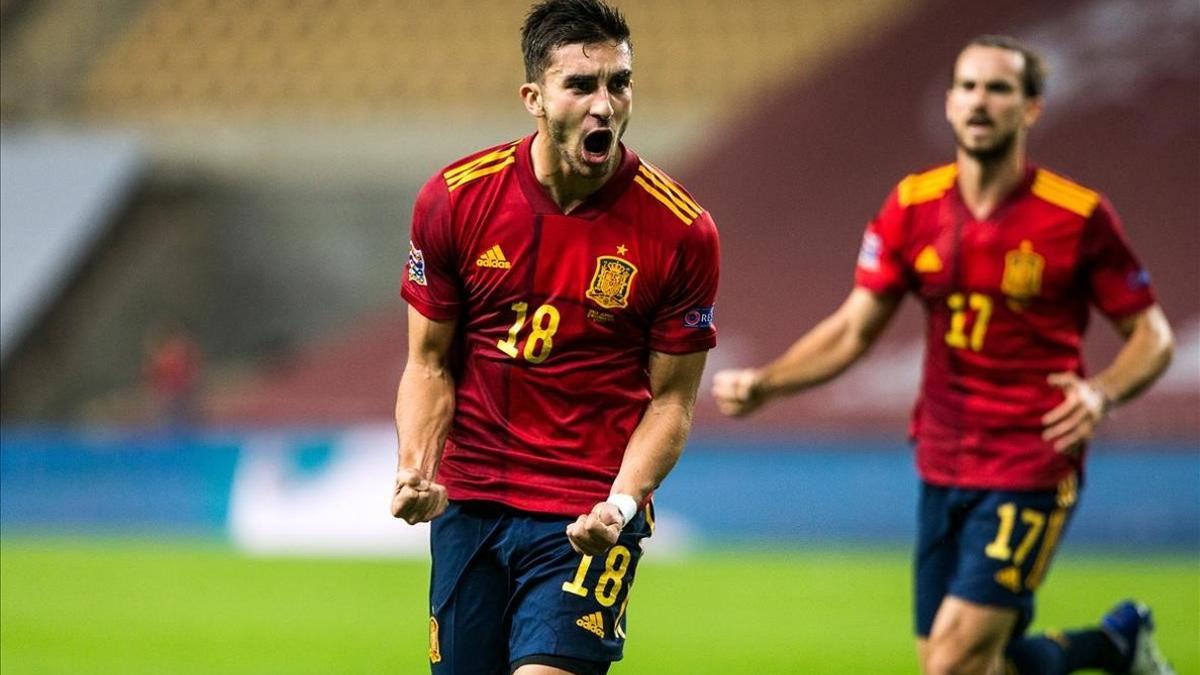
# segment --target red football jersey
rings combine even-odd
[[[651,350],[678,355],[713,348],[716,341],[713,310],[719,270],[718,238],[714,222],[683,188],[622,145],[623,161],[607,183],[566,216],[541,187],[533,172],[530,137],[471,155],[443,170],[424,186],[415,205],[403,298],[427,318],[458,321],[455,358],[456,410],[437,477],[455,500],[479,499],[498,502],[523,510],[571,516],[587,512],[608,495],[630,437],[650,400],[648,362]]]
[[[1072,371],[1082,375],[1081,340],[1089,318],[1089,302],[1113,320],[1144,310],[1155,302],[1149,278],[1130,250],[1115,212],[1101,195],[1042,168],[1030,167],[1016,190],[983,221],[976,221],[959,195],[955,164],[906,177],[889,196],[876,218],[867,227],[857,265],[856,284],[878,293],[914,292],[924,305],[928,318],[923,380],[911,423],[918,471],[925,480],[935,484],[988,489],[1048,489],[1082,467],[1082,458],[1060,453],[1042,438],[1041,417],[1064,399],[1062,392],[1045,381],[1051,372]]]

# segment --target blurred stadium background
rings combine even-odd
[[[7,672],[422,672],[426,530],[395,523],[385,514],[395,445],[389,419],[405,347],[404,309],[397,292],[412,201],[423,180],[455,157],[527,133],[533,127],[515,95],[522,76],[518,31],[527,0],[0,0],[0,358],[0,610],[0,665]],[[1166,647],[1185,672],[1200,672],[1200,131],[1200,5],[1194,0],[1006,0],[964,3],[950,0],[623,0],[634,33],[637,97],[627,143],[687,184],[721,227],[724,256],[718,346],[708,369],[769,359],[835,306],[848,290],[862,226],[903,173],[948,160],[951,145],[939,108],[950,61],[964,40],[984,32],[1012,33],[1044,51],[1052,67],[1047,114],[1033,135],[1033,158],[1110,195],[1151,272],[1179,340],[1174,366],[1148,396],[1120,410],[1095,445],[1085,499],[1044,595],[1044,621],[1089,622],[1123,593],[1139,592],[1158,606]],[[916,484],[903,432],[920,370],[921,314],[911,302],[870,358],[833,386],[776,407],[751,424],[722,421],[704,396],[689,451],[658,496],[662,524],[643,567],[628,672],[912,672],[905,549],[913,531]],[[1105,363],[1118,341],[1099,316],[1090,334],[1089,362]]]

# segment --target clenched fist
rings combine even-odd
[[[723,414],[736,417],[747,415],[758,409],[765,401],[761,385],[761,372],[756,369],[729,369],[716,372],[711,392],[719,409]]]
[[[405,520],[409,525],[429,521],[438,516],[444,511],[448,503],[447,493],[444,486],[424,478],[418,471],[402,468],[397,470],[391,506],[392,516]]]
[[[625,522],[618,507],[608,502],[600,502],[595,505],[589,514],[579,516],[576,521],[567,526],[566,532],[573,549],[577,552],[587,555],[600,555],[616,544]]]

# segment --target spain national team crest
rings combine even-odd
[[[1016,309],[1022,308],[1040,293],[1045,263],[1045,258],[1033,250],[1032,242],[1023,239],[1018,250],[1009,251],[1005,256],[1005,264],[1001,286],[1002,293],[1008,298],[1010,306]]]
[[[605,309],[623,308],[627,306],[633,280],[638,270],[632,263],[619,257],[611,256],[598,256],[595,272],[591,280],[586,296]]]

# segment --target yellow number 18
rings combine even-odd
[[[599,576],[594,590],[597,601],[604,607],[610,607],[614,604],[623,585],[625,575],[629,568],[632,558],[631,552],[624,545],[615,545],[610,550],[606,559],[604,572]],[[562,584],[562,591],[587,598],[588,590],[583,584],[593,556],[583,555],[573,580]]]
[[[548,304],[541,305],[534,313],[531,324],[532,329],[521,352],[517,349],[518,336],[526,321],[528,309],[528,304],[524,302],[516,302],[509,307],[517,315],[509,330],[506,338],[497,341],[497,347],[510,358],[518,358],[520,354],[530,363],[539,364],[545,361],[553,348],[553,337],[559,327],[560,315],[555,306]]]

